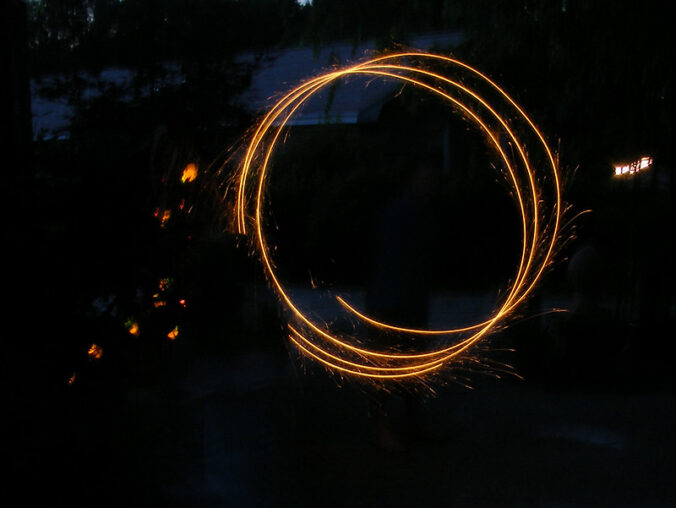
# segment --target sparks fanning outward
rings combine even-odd
[[[556,161],[542,134],[519,106],[504,90],[482,73],[466,64],[446,56],[417,52],[405,52],[378,57],[312,78],[281,97],[270,109],[253,131],[238,174],[235,210],[237,231],[251,239],[257,250],[270,282],[288,312],[289,338],[302,354],[339,373],[384,380],[417,377],[440,370],[500,326],[530,294],[551,262],[560,228],[562,206],[559,175]],[[336,297],[343,308],[366,326],[403,334],[443,337],[442,346],[413,353],[364,347],[360,338],[332,330],[330,325],[311,319],[298,308],[277,276],[263,230],[262,212],[270,160],[287,122],[311,96],[337,80],[352,75],[364,75],[396,80],[438,96],[477,127],[500,157],[509,181],[521,216],[522,243],[520,260],[516,272],[501,304],[485,321],[462,328],[439,330],[402,328],[395,323],[380,322],[368,316],[343,299]]]

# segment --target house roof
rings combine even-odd
[[[347,42],[339,42],[317,49],[310,47],[286,48],[260,55],[242,55],[242,61],[254,64],[250,87],[239,97],[239,103],[255,115],[272,106],[274,98],[304,81],[336,66],[354,63],[372,54],[376,48],[375,41],[357,45]],[[312,97],[289,121],[287,125],[313,125],[331,123],[351,124],[372,122],[377,119],[384,104],[396,93],[398,84],[391,80],[362,76],[340,81],[330,88],[323,89]],[[57,81],[61,78],[55,75],[31,82],[33,130],[34,137],[68,139],[72,109],[64,97],[44,97],[40,92],[40,87]],[[88,83],[83,92],[85,99],[95,97],[107,85],[124,86],[133,80],[133,71],[125,68],[108,68],[95,75],[83,72],[80,77]],[[421,50],[453,47],[462,43],[466,37],[460,30],[414,36],[408,46]],[[167,63],[167,84],[180,84],[182,77],[180,70],[175,64]]]
[[[250,87],[242,97],[243,104],[253,113],[261,112],[273,104],[274,98],[298,85],[303,81],[335,67],[357,62],[373,53],[376,47],[373,42],[356,46],[352,43],[342,42],[315,50],[311,47],[289,48],[267,55],[260,61],[253,73]],[[399,84],[391,80],[363,76],[342,80],[330,88],[323,89],[310,99],[289,121],[286,125],[312,125],[328,123],[338,123],[349,124],[373,122],[377,119],[383,106],[397,91]],[[459,45],[464,39],[463,33],[458,31],[420,35],[411,39],[410,47],[422,50],[429,50],[435,47],[447,48]]]

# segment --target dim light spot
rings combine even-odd
[[[75,372],[69,377],[68,381],[68,385],[71,386],[73,385],[76,379],[77,375]]]
[[[162,214],[162,216],[160,220],[160,224],[162,228],[166,227],[167,223],[169,220],[171,216],[171,210],[169,209],[165,209]]]
[[[132,335],[135,336],[139,336],[140,332],[139,326],[137,322],[132,322],[127,325],[128,332]]]
[[[95,360],[99,360],[102,358],[103,352],[102,348],[98,345],[94,343],[90,347],[88,351],[88,355],[90,359]]]

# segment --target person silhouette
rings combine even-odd
[[[420,159],[393,199],[387,201],[375,218],[374,224],[370,278],[366,293],[366,310],[368,315],[379,321],[398,326],[415,329],[425,329],[428,325],[429,294],[434,275],[434,260],[435,216],[432,206],[436,166],[428,159]],[[372,398],[370,408],[375,424],[375,438],[379,447],[388,450],[397,450],[403,447],[388,416],[388,406],[392,404],[392,395],[404,397],[409,436],[414,437],[421,432],[419,419],[421,406],[419,398],[407,388],[388,393],[381,391]],[[382,348],[413,351],[418,346],[415,335],[390,333],[377,329],[371,329],[371,340]]]

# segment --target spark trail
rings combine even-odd
[[[560,177],[556,160],[543,135],[523,110],[502,88],[480,71],[458,60],[441,55],[412,51],[381,56],[311,78],[279,98],[254,128],[237,175],[235,211],[237,231],[250,239],[258,254],[271,285],[288,312],[288,338],[302,354],[332,370],[347,375],[378,380],[401,380],[423,376],[443,369],[505,323],[534,290],[552,260],[561,226],[562,203]],[[309,317],[295,303],[278,277],[264,232],[263,212],[271,158],[288,122],[312,96],[338,80],[351,76],[369,76],[398,81],[439,97],[477,127],[502,162],[521,217],[521,254],[516,272],[499,306],[482,322],[460,328],[435,330],[407,328],[374,319],[340,297],[336,297],[344,311],[368,327],[405,335],[441,337],[434,348],[415,352],[403,352],[396,347],[381,349],[366,347],[362,337],[332,330],[331,325]]]

